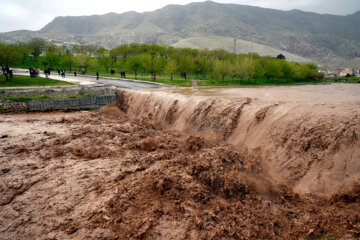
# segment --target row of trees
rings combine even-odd
[[[266,56],[261,58],[258,54],[253,54],[252,58],[249,54],[237,54],[231,53],[222,49],[212,50],[205,49],[201,50],[186,48],[176,48],[169,46],[142,44],[123,44],[110,50],[100,47],[91,45],[71,46],[73,47],[61,46],[47,43],[43,40],[39,39],[35,39],[30,42],[13,45],[0,44],[0,62],[1,66],[5,65],[23,67],[27,68],[33,66],[55,69],[65,69],[69,71],[77,70],[86,72],[90,71],[109,72],[111,68],[118,72],[126,71],[134,73],[136,77],[140,72],[145,73],[168,74],[172,81],[174,74],[181,74],[186,80],[186,76],[192,75],[203,79],[214,78],[223,80],[226,77],[245,79],[252,79],[265,78],[272,82],[275,79],[291,79],[295,80],[318,79],[323,78],[322,74],[318,73],[316,65],[311,63],[306,64],[302,64],[286,61],[284,56],[280,54],[278,58]]]

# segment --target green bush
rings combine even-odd
[[[21,97],[23,96],[19,97],[10,97],[12,96],[5,98],[5,100],[7,100],[17,102],[21,102],[33,100],[32,98],[26,97]]]

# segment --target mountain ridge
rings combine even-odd
[[[360,11],[345,16],[307,12],[296,10],[285,11],[244,5],[217,3],[210,1],[179,5],[171,4],[155,11],[140,13],[132,11],[120,14],[116,13],[109,13],[101,15],[57,17],[37,32],[23,32],[25,40],[31,36],[38,36],[42,38],[50,38],[55,35],[59,41],[77,42],[81,44],[98,44],[111,48],[123,43],[132,43],[130,42],[164,44],[171,45],[185,39],[201,37],[215,36],[236,38],[264,45],[332,66],[336,66],[345,61],[349,61],[360,57],[360,31],[356,31],[360,22]],[[0,33],[0,40],[9,42],[20,39],[21,33]]]

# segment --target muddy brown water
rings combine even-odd
[[[157,90],[149,90],[151,91],[172,93],[176,93],[188,96],[204,96],[228,98],[243,98],[245,97],[261,99],[265,101],[280,101],[291,102],[314,103],[328,103],[332,104],[343,103],[360,103],[360,88],[359,84],[343,84],[324,84],[310,85],[288,86],[260,86],[238,87],[209,87],[187,88],[178,87],[170,88],[165,88]]]
[[[325,236],[332,236],[338,239],[358,239],[360,235],[359,213],[360,209],[360,120],[359,85],[336,84],[332,85],[250,89],[176,88],[146,91],[118,91],[118,105],[105,108],[100,112],[18,114],[0,115],[0,239],[248,239],[314,239]]]

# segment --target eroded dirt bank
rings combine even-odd
[[[337,239],[360,239],[359,133],[359,106],[355,104],[345,105],[312,104],[308,106],[296,103],[267,102],[248,98],[230,99],[186,98],[179,95],[124,91],[119,93],[119,106],[108,107],[99,113],[58,113],[15,115],[2,115],[0,119],[0,239],[307,239],[312,239],[323,236],[333,236]]]

